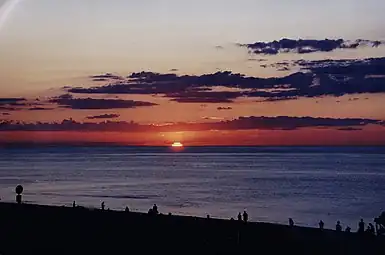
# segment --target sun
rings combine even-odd
[[[180,142],[174,142],[171,146],[175,148],[178,148],[183,147],[183,144]]]

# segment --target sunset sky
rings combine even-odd
[[[0,143],[68,143],[101,142],[134,145],[170,145],[176,140],[188,145],[385,145],[385,32],[383,28],[385,4],[384,0],[236,0],[200,0],[192,1],[170,0],[64,0],[0,0]]]

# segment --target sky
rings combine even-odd
[[[129,1],[125,0],[0,0],[0,143],[82,143],[97,142],[133,145],[168,145],[176,141],[189,145],[385,145],[385,113],[383,106],[385,87],[385,33],[383,29],[385,2],[380,0],[323,0],[239,0],[235,1],[203,0],[190,1],[164,0]]]

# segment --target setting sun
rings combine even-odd
[[[175,147],[183,147],[183,144],[179,142],[175,142],[170,146]]]

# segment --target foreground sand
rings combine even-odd
[[[323,230],[301,227],[294,227],[265,223],[245,223],[236,221],[200,218],[194,217],[161,215],[151,216],[146,214],[120,211],[106,211],[81,208],[46,206],[36,205],[0,203],[0,254],[12,254],[148,254],[152,253],[165,254],[385,254],[385,241],[382,237],[364,236],[353,233],[340,233],[330,230]]]

